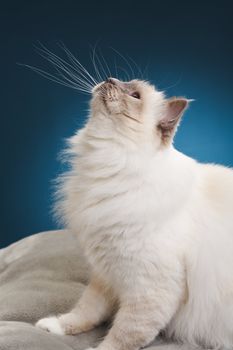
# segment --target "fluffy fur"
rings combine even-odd
[[[181,116],[188,104],[185,98],[166,99],[164,95],[146,82],[134,80],[125,84],[113,78],[94,87],[89,120],[85,127],[70,139],[71,170],[64,176],[60,191],[62,199],[56,208],[66,224],[77,235],[92,269],[91,281],[79,302],[71,312],[62,316],[43,319],[36,326],[58,334],[76,334],[90,329],[114,316],[112,328],[99,346],[98,350],[136,350],[152,341],[160,331],[164,330],[167,336],[183,342],[206,347],[226,346],[233,348],[233,171],[220,166],[201,164],[174,149],[172,140]]]

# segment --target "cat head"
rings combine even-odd
[[[109,125],[111,124],[114,129],[127,137],[133,138],[137,143],[139,139],[155,142],[159,145],[164,146],[171,144],[176,130],[182,116],[190,101],[183,97],[178,97],[166,99],[164,94],[156,89],[154,86],[145,81],[137,80],[133,80],[128,82],[124,82],[114,78],[110,78],[105,81],[95,86],[92,91],[91,110],[91,117],[95,122],[102,123],[102,127],[104,127],[104,123]],[[101,129],[101,123],[97,127]]]

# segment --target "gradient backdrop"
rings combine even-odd
[[[92,69],[90,62],[90,47],[97,43],[114,73],[114,61],[116,60],[119,72],[124,76],[122,68],[130,71],[123,59],[109,47],[112,47],[133,58],[143,70],[147,67],[145,75],[161,89],[166,89],[168,96],[183,95],[196,100],[187,112],[175,141],[177,148],[187,154],[203,162],[216,162],[233,167],[233,91],[232,87],[233,79],[233,27],[231,1],[120,1],[40,1],[35,2],[19,1],[11,1],[7,8],[1,5],[0,23],[2,40],[1,45],[1,158],[1,219],[0,246],[2,247],[25,236],[44,230],[54,229],[56,225],[50,213],[52,188],[51,181],[63,170],[57,158],[57,154],[64,146],[64,138],[70,136],[84,123],[89,97],[50,82],[15,63],[20,62],[48,69],[50,65],[34,52],[33,46],[39,41],[60,55],[57,43],[62,40],[87,68]]]

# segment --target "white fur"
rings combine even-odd
[[[64,331],[61,326],[58,319],[55,317],[52,317],[48,318],[39,320],[36,324],[37,327],[55,334],[59,335],[63,335],[65,334]]]
[[[94,105],[91,116],[85,128],[77,133],[71,140],[72,169],[64,178],[62,189],[63,200],[58,208],[70,229],[76,232],[95,276],[99,276],[113,290],[116,297],[123,305],[132,299],[139,302],[146,300],[150,306],[150,317],[155,319],[154,337],[163,328],[167,335],[186,343],[209,346],[220,346],[233,347],[233,171],[220,166],[201,164],[179,152],[170,144],[165,147],[160,146],[159,138],[152,129],[152,119],[155,126],[161,117],[165,100],[163,95],[155,91],[144,103],[144,113],[147,117],[143,131],[139,131],[141,126],[129,120],[119,120],[113,117],[108,117]],[[147,332],[146,326],[141,323],[142,330]],[[147,105],[153,106],[153,115]],[[148,335],[148,340],[153,339],[152,335]],[[107,346],[100,347],[108,350]]]

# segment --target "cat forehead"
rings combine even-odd
[[[148,89],[153,90],[155,90],[155,87],[148,82],[143,80],[135,79],[133,79],[133,80],[125,82],[122,82],[125,86],[133,89],[141,88],[142,89],[144,88],[150,90]]]

